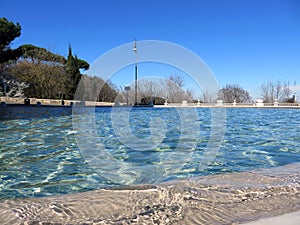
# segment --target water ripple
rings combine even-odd
[[[123,144],[116,134],[111,122],[111,108],[96,108],[95,119],[99,139],[109,153],[115,159],[135,166],[138,171],[126,171],[139,174],[138,179],[131,181],[135,184],[144,183],[157,183],[157,174],[164,174],[164,181],[228,172],[248,171],[257,168],[265,168],[283,165],[300,161],[300,111],[285,109],[227,109],[227,117],[225,138],[215,159],[205,170],[199,170],[199,163],[203,159],[211,128],[211,118],[209,109],[198,109],[199,136],[195,137],[187,133],[188,129],[182,129],[178,112],[174,109],[138,109],[132,110],[131,131],[140,138],[149,138],[151,131],[151,122],[155,116],[159,118],[155,121],[165,122],[166,128],[166,133],[162,140],[154,140],[156,144],[153,148],[146,151],[137,151]],[[117,185],[118,183],[111,182],[87,164],[76,144],[75,137],[78,133],[73,129],[72,124],[71,108],[65,107],[1,107],[0,112],[0,199],[54,195],[97,189]],[[175,167],[180,163],[183,156],[190,153],[192,148],[194,151],[189,161],[173,173],[169,173],[170,169]],[[141,149],[147,149],[146,143],[139,143]],[[103,160],[102,165],[109,165],[110,163]],[[180,139],[181,131],[185,135]],[[152,132],[156,132],[156,126]]]

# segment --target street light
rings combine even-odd
[[[138,74],[137,63],[137,49],[136,44],[136,40],[135,38],[133,50],[135,54],[135,105],[139,104],[138,103],[137,100],[138,102],[137,97],[137,78]]]
[[[129,105],[128,94],[128,93],[130,90],[130,86],[125,86],[125,88],[124,88],[126,92],[126,99],[127,107]]]

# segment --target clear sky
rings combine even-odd
[[[260,96],[259,87],[264,81],[273,80],[290,81],[291,85],[300,85],[300,1],[296,0],[156,0],[98,0],[72,1],[54,0],[48,1],[18,0],[13,1],[0,1],[0,17],[5,17],[11,21],[20,23],[22,27],[22,36],[14,41],[13,47],[26,43],[32,44],[46,48],[56,53],[67,56],[69,42],[72,46],[73,51],[78,57],[91,63],[107,51],[120,45],[136,40],[161,40],[173,42],[188,48],[201,57],[211,69],[222,86],[229,83],[239,84],[248,91],[255,98]],[[122,80],[115,79],[118,85],[122,85]],[[188,81],[185,86],[190,86]],[[175,72],[171,70],[165,73]]]

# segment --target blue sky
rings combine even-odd
[[[192,0],[138,0],[105,0],[65,1],[61,0],[41,1],[26,0],[28,1],[2,1],[0,8],[0,17],[5,17],[11,21],[20,23],[22,27],[22,36],[14,41],[13,46],[29,43],[43,47],[66,57],[69,43],[73,46],[73,52],[90,63],[111,49],[134,40],[160,40],[174,42],[189,49],[201,57],[211,69],[222,86],[229,83],[239,84],[248,91],[255,98],[260,96],[259,87],[264,81],[273,80],[289,81],[293,84],[300,85],[300,1],[296,0]],[[172,68],[166,67],[164,71],[160,66],[155,75],[177,73]],[[116,77],[113,81],[120,85],[128,81]],[[190,82],[186,80],[186,87],[193,87]],[[145,74],[150,75],[148,71],[144,71]]]

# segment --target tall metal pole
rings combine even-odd
[[[128,90],[126,92],[126,105],[128,106],[129,105],[129,101]]]
[[[125,86],[126,96],[126,101],[128,107],[129,105],[129,97],[128,93],[130,90],[130,86]]]
[[[137,59],[137,53],[136,42],[136,38],[134,42],[134,46],[133,50],[135,54],[135,105],[139,104],[138,103],[137,94],[137,84],[138,86],[137,82],[138,76]]]

